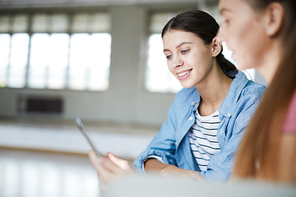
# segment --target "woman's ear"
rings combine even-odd
[[[280,31],[282,27],[284,19],[284,14],[285,12],[283,6],[279,3],[275,2],[270,4],[265,11],[265,18],[266,34],[271,37],[272,37],[278,34]]]
[[[212,56],[214,57],[219,56],[217,55],[221,52],[222,48],[222,44],[217,37],[214,37],[212,41]]]

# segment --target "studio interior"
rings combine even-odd
[[[221,24],[221,18],[218,7],[218,0],[1,0],[0,5],[0,147],[0,196],[24,196],[29,197],[52,196],[100,196],[98,177],[88,158],[88,152],[92,149],[79,130],[75,121],[77,117],[81,118],[94,143],[104,156],[110,152],[131,162],[144,150],[160,129],[167,116],[176,94],[181,88],[180,82],[170,74],[167,67],[160,34],[163,27],[170,18],[183,11],[195,9],[200,9],[208,12]],[[267,85],[260,73],[252,69],[244,71],[249,79]],[[226,45],[224,45],[224,55],[232,61]]]

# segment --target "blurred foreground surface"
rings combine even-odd
[[[250,181],[246,182],[234,182],[226,184],[218,183],[199,182],[190,180],[185,180],[178,177],[165,178],[161,178],[151,175],[149,177],[139,176],[132,176],[110,185],[101,195],[103,197],[151,197],[296,197],[296,186],[267,183],[255,183]]]

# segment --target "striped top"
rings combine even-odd
[[[206,171],[207,169],[208,164],[212,155],[213,155],[220,152],[220,148],[218,143],[217,140],[217,130],[220,122],[219,117],[219,112],[217,111],[211,115],[207,116],[200,116],[197,109],[195,116],[196,114],[196,121],[189,131],[189,137],[191,149],[194,156],[201,171]]]

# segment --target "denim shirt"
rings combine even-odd
[[[220,123],[217,132],[217,138],[221,151],[211,157],[206,171],[200,171],[197,163],[192,153],[189,140],[189,130],[195,122],[195,112],[198,108],[200,101],[200,96],[195,87],[187,89],[184,88],[176,94],[175,100],[169,111],[168,118],[162,126],[161,129],[148,146],[137,158],[133,163],[141,174],[145,174],[143,167],[143,163],[148,157],[155,156],[161,159],[164,163],[174,165],[180,168],[197,171],[208,181],[226,181],[230,178],[233,166],[235,153],[240,142],[244,134],[244,131],[257,107],[262,95],[265,90],[265,86],[256,83],[248,79],[243,72],[238,72],[231,84],[229,91],[226,96],[219,109],[218,108]]]

